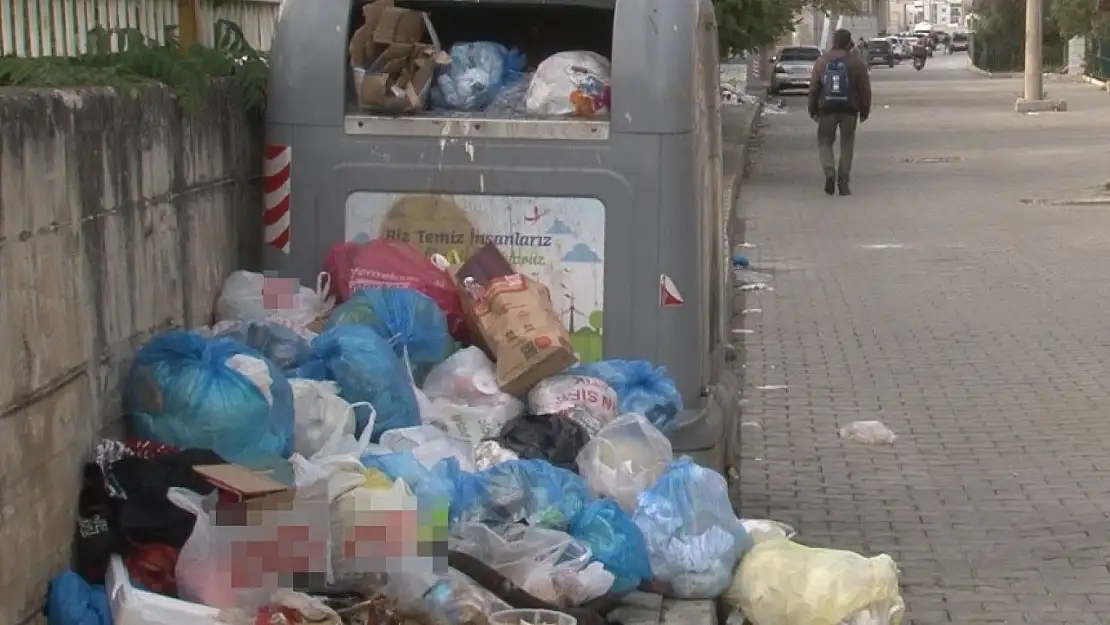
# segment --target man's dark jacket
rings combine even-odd
[[[811,116],[826,113],[856,114],[865,119],[870,116],[872,93],[867,62],[859,52],[835,48],[823,55],[815,62],[810,83],[808,108]],[[851,93],[850,103],[822,103],[823,82],[828,62],[836,59],[845,60]]]

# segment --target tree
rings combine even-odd
[[[793,30],[802,12],[807,9],[814,9],[835,15],[845,15],[857,13],[859,9],[858,0],[714,0],[718,29],[721,56],[726,57],[740,53],[754,51],[765,46],[773,45],[779,37]]]
[[[1100,10],[1100,4],[1094,0],[1051,0],[1048,8],[1048,12],[1062,37],[1067,38],[1079,36],[1107,36],[1110,32],[1110,11]]]

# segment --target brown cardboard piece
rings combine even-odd
[[[360,108],[370,111],[396,114],[412,112],[423,107],[433,79],[437,65],[449,62],[449,58],[442,52],[437,35],[427,13],[413,10],[395,7],[393,0],[376,0],[363,6],[365,24],[353,34],[350,44],[350,56]],[[424,43],[426,33],[431,43]]]
[[[546,286],[519,273],[503,274],[508,262],[490,243],[471,259],[484,256],[485,262],[463,264],[454,274],[470,321],[488,347],[495,362],[498,383],[502,391],[514,395],[522,395],[543,379],[560,373],[575,362],[574,351],[567,331],[555,312]],[[493,257],[491,249],[500,261]]]
[[[264,474],[235,464],[221,464],[219,465],[199,465],[194,467],[194,471],[198,473],[217,488],[222,494],[231,496],[222,498],[226,501],[251,502],[277,494],[293,493],[293,489],[272,479]]]

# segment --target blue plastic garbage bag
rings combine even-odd
[[[620,594],[633,590],[643,582],[652,579],[652,569],[644,538],[639,528],[621,509],[614,499],[602,499],[590,504],[573,522],[570,529],[571,536],[588,544],[594,560],[602,563],[606,569],[616,577],[610,592]]]
[[[670,465],[653,486],[639,496],[637,509],[632,518],[644,535],[656,581],[663,583],[671,597],[686,599],[710,599],[718,596],[729,587],[736,564],[754,543],[731,507],[726,479],[717,472],[697,465],[686,456]]]
[[[277,323],[262,321],[241,321],[227,327],[214,334],[216,338],[231,338],[258,351],[282,370],[294,368],[306,359],[310,353],[309,343],[290,328]]]
[[[76,573],[67,570],[51,580],[48,592],[46,611],[48,625],[113,625],[113,618],[109,602],[103,585],[92,586]]]
[[[474,474],[461,474],[456,486],[456,499],[451,522],[478,522],[493,526],[522,522],[535,526],[565,530],[591,500],[585,481],[575,473],[554,466],[543,460],[518,459],[501,463]]]
[[[659,430],[664,430],[675,420],[683,408],[682,398],[672,380],[667,377],[663,367],[656,368],[652,363],[646,361],[606,360],[594,363],[572,367],[567,373],[573,375],[582,375],[601,379],[617,392],[622,413],[636,413],[646,416]]]
[[[291,386],[281,371],[256,351],[230,338],[209,339],[189,331],[175,330],[158,334],[139,350],[133,363],[125,387],[125,406],[130,414],[133,433],[137,436],[179,448],[199,448],[212,450],[228,461],[246,463],[257,457],[277,455],[288,458],[292,451],[293,425],[293,399]],[[258,384],[242,371],[229,365],[229,360],[237,356],[245,365],[262,365],[269,384]]]
[[[502,88],[523,78],[521,73],[525,67],[525,56],[518,51],[493,42],[481,41],[455,44],[450,49],[451,63],[439,71],[431,96],[433,104],[436,108],[464,111],[480,111],[489,106]]]
[[[371,328],[360,325],[338,325],[327,329],[313,340],[311,347],[312,352],[307,361],[296,369],[296,377],[318,380],[332,380],[339,384],[341,397],[349,402],[370,402],[377,414],[373,428],[372,441],[377,442],[382,433],[396,428],[413,427],[421,423],[415,395],[408,372],[387,341]],[[369,410],[356,406],[356,436],[360,436],[369,419]]]
[[[373,287],[357,291],[350,299],[332,312],[328,326],[356,324],[370,327],[389,342],[398,358],[406,358],[414,373],[426,371],[449,356],[454,345],[448,331],[446,316],[433,299],[415,289],[403,288]]]

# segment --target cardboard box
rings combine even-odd
[[[292,502],[295,496],[295,489],[274,480],[262,473],[235,464],[223,464],[219,465],[199,465],[193,468],[218,490],[220,508],[235,508],[244,505],[251,509],[266,509],[280,507]]]
[[[504,274],[510,264],[490,243],[471,258],[480,262],[466,262],[454,273],[468,319],[482,339],[495,362],[498,383],[502,391],[517,396],[523,395],[543,379],[560,373],[576,362],[568,331],[555,313],[548,288],[541,283],[518,273]]]
[[[449,58],[441,49],[438,37],[427,13],[395,7],[392,0],[377,0],[363,6],[365,24],[355,32],[350,43],[350,57],[356,91],[360,108],[372,112],[399,114],[412,112],[423,108],[438,66],[449,63]]]

